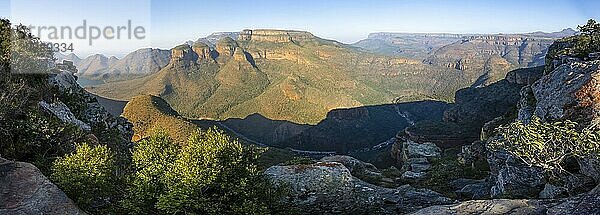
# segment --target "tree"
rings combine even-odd
[[[180,146],[173,141],[165,131],[157,129],[154,135],[137,142],[132,154],[132,164],[135,172],[131,180],[126,199],[124,201],[124,207],[128,209],[130,213],[139,214],[157,213],[158,212],[154,206],[158,201],[158,197],[162,194],[166,192],[166,183],[164,175],[171,171],[180,151]]]
[[[596,35],[600,34],[600,23],[599,23],[593,19],[589,19],[587,23],[585,25],[577,27],[581,34],[584,35]]]
[[[110,199],[115,193],[117,177],[113,174],[116,168],[114,155],[106,145],[91,146],[84,143],[77,146],[76,152],[70,154],[56,160],[53,164],[51,178],[67,195],[76,201],[78,205],[89,211],[93,211],[100,206],[105,206],[110,203]]]
[[[582,26],[578,26],[578,30],[582,33],[579,35],[575,36],[575,43],[571,51],[573,55],[582,58],[588,57],[589,53],[600,52],[600,23],[597,23],[595,20],[591,19],[587,23],[587,24]]]

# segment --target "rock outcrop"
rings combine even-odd
[[[581,123],[588,126],[592,121],[596,122],[600,116],[600,61],[588,61],[586,62],[573,62],[560,65],[550,73],[546,75],[532,85],[533,95],[536,101],[534,114],[545,120],[565,120],[567,119]]]
[[[426,142],[421,144],[410,141],[402,142],[402,151],[401,158],[396,158],[397,160],[400,159],[400,163],[402,164],[402,169],[406,171],[402,174],[401,179],[406,182],[416,182],[424,179],[427,175],[427,171],[431,168],[430,159],[432,158],[436,158],[441,156],[441,149],[434,144]]]
[[[198,58],[198,56],[190,46],[186,44],[184,44],[176,47],[172,49],[171,60],[171,62],[187,62],[196,61]]]
[[[83,130],[89,132],[94,127],[108,129],[106,130],[114,129],[118,132],[122,142],[130,142],[133,132],[132,124],[122,117],[116,117],[111,115],[98,101],[95,96],[86,91],[77,83],[72,71],[63,70],[56,74],[51,74],[48,79],[49,85],[55,87],[61,95],[64,102],[57,98],[57,102],[49,103],[45,101],[40,101],[40,107],[47,112],[55,116],[63,121],[79,127]]]
[[[238,45],[236,41],[235,41],[229,37],[224,37],[217,42],[216,46],[216,50],[219,54],[219,56],[233,56]]]
[[[350,170],[340,163],[336,162],[317,162],[319,163],[308,165],[274,166],[266,170],[264,174],[279,186],[290,186],[291,196],[285,200],[285,204],[289,204],[300,209],[302,214],[329,214],[333,213],[352,214],[363,214],[367,213],[386,214],[408,213],[427,206],[450,203],[454,201],[430,190],[413,188],[409,184],[394,189],[375,186],[353,177]]]
[[[67,214],[71,215],[80,214],[87,214],[78,208],[57,186],[53,184],[34,166],[28,163],[10,161],[0,158],[0,214],[13,215],[40,214],[58,215]]]
[[[212,60],[213,58],[212,51],[210,47],[206,44],[202,42],[195,42],[192,46],[193,51],[194,51],[200,60]]]
[[[530,199],[503,199],[481,200],[473,200],[451,205],[441,205],[428,207],[415,212],[414,215],[447,215],[470,214],[542,214],[555,215],[572,214],[577,215],[600,214],[600,186],[587,193],[567,198],[546,200]]]

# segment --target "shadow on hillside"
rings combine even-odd
[[[343,109],[335,109],[329,112],[326,118],[316,125],[299,124],[283,120],[273,120],[256,113],[242,119],[237,118],[227,119],[218,123],[246,138],[265,145],[309,151],[318,151],[335,152],[341,154],[347,154],[352,152],[369,150],[385,142],[407,127],[419,121],[442,121],[443,112],[449,108],[451,104],[435,101],[420,101],[404,103],[377,105]]]
[[[283,120],[273,120],[256,113],[243,118],[232,118],[220,121],[212,120],[190,120],[195,124],[205,129],[215,126],[220,128],[244,141],[264,146],[274,146],[280,148],[289,148],[301,153],[310,154],[323,154],[314,152],[328,152],[324,154],[373,154],[372,152],[384,150],[394,142],[388,141],[400,131],[415,123],[423,121],[434,122],[441,122],[445,111],[452,106],[448,103],[436,101],[419,101],[413,102],[367,106],[332,110],[328,113],[325,119],[315,125],[301,124]],[[109,100],[98,97],[102,105],[110,109],[111,114],[120,115],[126,103],[119,101]]]

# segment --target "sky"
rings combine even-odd
[[[176,1],[162,0],[85,0],[0,0],[0,17],[10,17],[12,21],[37,26],[78,26],[86,19],[89,25],[106,26],[121,26],[132,20],[134,26],[143,26],[146,34],[144,40],[124,40],[118,41],[101,39],[94,41],[95,45],[90,46],[88,41],[78,41],[75,52],[85,56],[96,52],[120,56],[139,48],[146,47],[171,48],[188,40],[195,40],[213,32],[232,31],[263,28],[276,29],[307,30],[320,37],[350,43],[366,38],[369,33],[376,32],[501,33],[518,33],[538,31],[559,31],[565,28],[573,28],[591,18],[600,20],[600,1],[594,0],[553,1],[543,0],[521,1],[513,0],[451,0],[351,0],[241,0],[206,0],[202,1],[180,0]],[[71,40],[57,40],[57,42],[68,42]]]

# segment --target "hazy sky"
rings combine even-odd
[[[408,1],[398,0],[296,0],[292,1],[280,0],[210,0],[200,1],[138,0],[134,1],[112,0],[101,1],[65,0],[53,1],[41,0],[0,0],[0,17],[10,17],[15,21],[38,25],[46,24],[61,25],[76,25],[85,19],[98,25],[118,25],[126,23],[128,19],[147,28],[148,38],[142,43],[115,44],[98,42],[102,46],[88,47],[81,47],[76,51],[84,55],[90,54],[95,51],[112,54],[119,56],[142,46],[170,48],[187,40],[193,40],[217,31],[238,31],[244,29],[268,28],[306,30],[318,36],[347,43],[352,43],[364,38],[371,32],[437,32],[460,33],[510,33],[540,31],[557,31],[569,27],[573,28],[591,18],[600,19],[600,0],[556,1],[540,0],[536,1],[498,0],[479,1],[419,0]],[[24,10],[30,7],[36,10]]]

